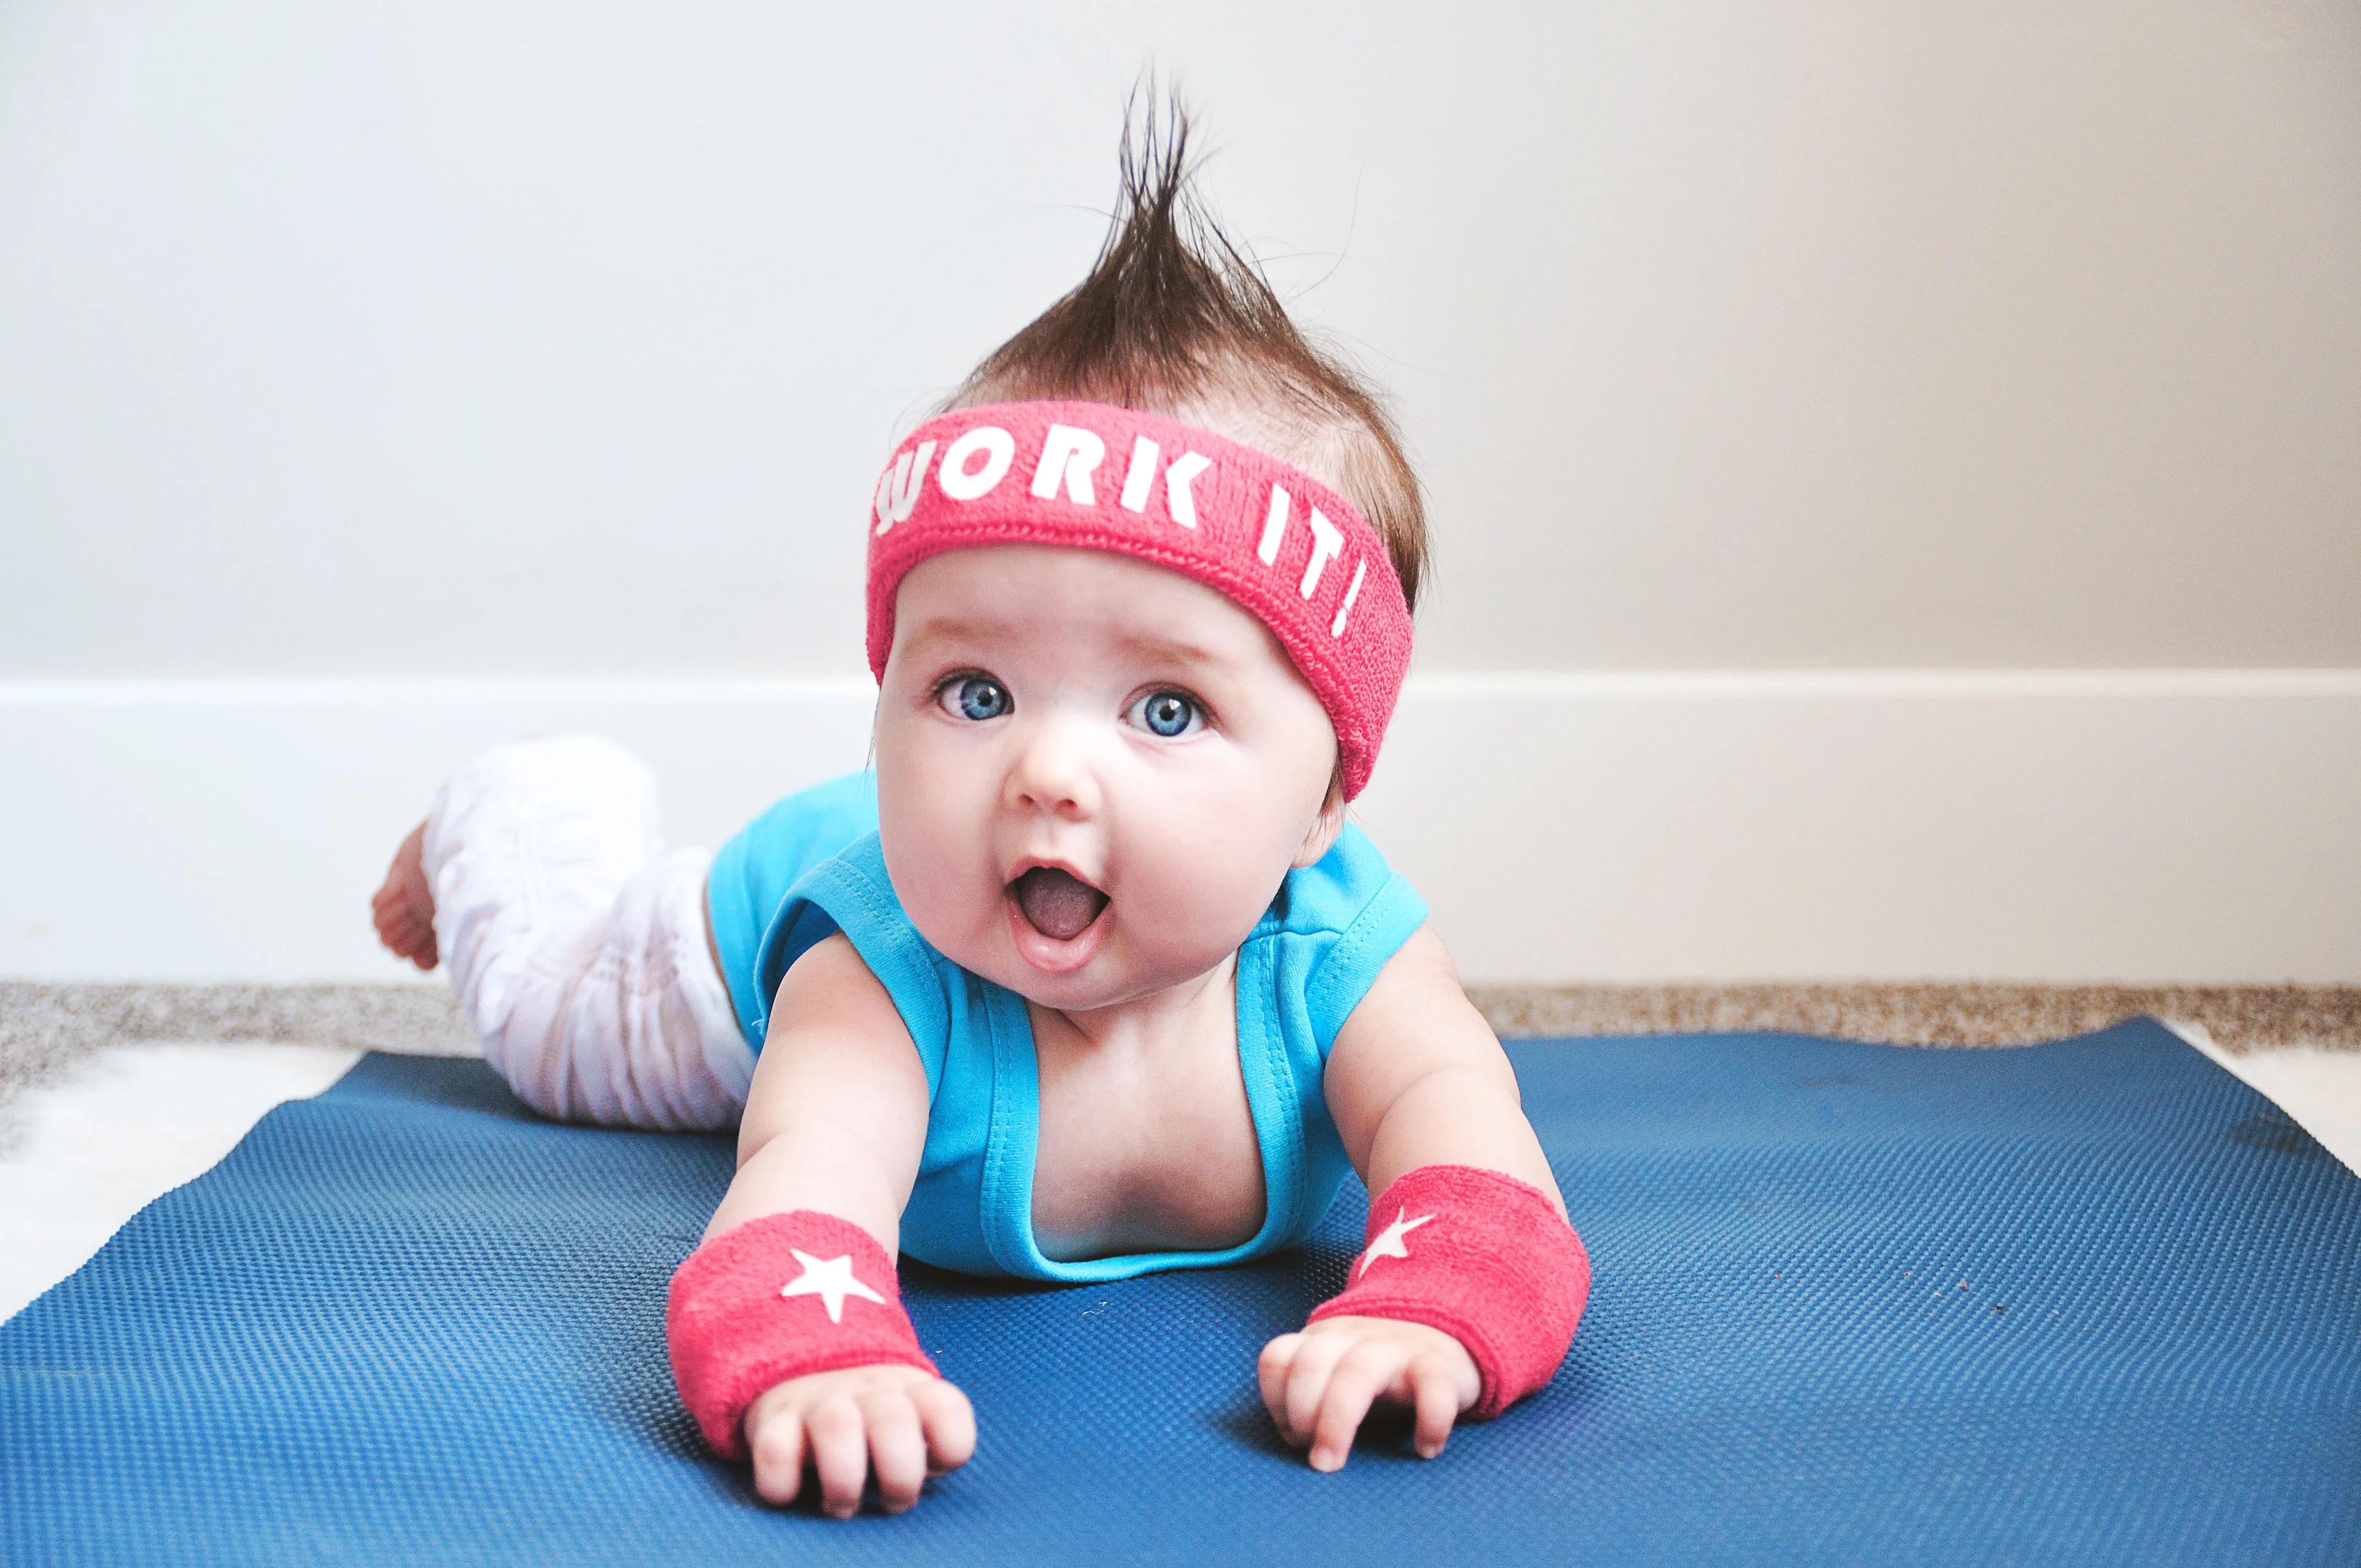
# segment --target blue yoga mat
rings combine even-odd
[[[571,1129],[534,1120],[481,1064],[371,1056],[325,1095],[273,1111],[216,1170],[149,1206],[78,1273],[0,1328],[0,1563],[2323,1563],[2361,1562],[2361,1183],[2270,1104],[2150,1022],[2015,1050],[1920,1050],[1765,1035],[1531,1042],[1510,1047],[1532,1114],[1596,1263],[1596,1290],[1569,1361],[1548,1389],[1421,1464],[1398,1421],[1367,1434],[1343,1474],[1319,1476],[1274,1440],[1253,1389],[1256,1351],[1340,1285],[1367,1200],[1352,1189],[1308,1248],[1257,1266],[1062,1289],[975,1282],[912,1266],[906,1291],[923,1341],[978,1408],[978,1456],[907,1516],[840,1522],[756,1506],[741,1474],[708,1457],[670,1387],[660,1327],[665,1277],[693,1245],[731,1168],[726,1140]]]

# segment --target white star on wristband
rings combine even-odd
[[[1407,1259],[1410,1255],[1403,1239],[1408,1234],[1435,1218],[1433,1214],[1412,1219],[1406,1218],[1406,1209],[1400,1209],[1395,1221],[1369,1244],[1365,1253],[1356,1277],[1365,1275],[1368,1267],[1381,1256]]]
[[[817,1258],[798,1249],[790,1249],[795,1258],[803,1266],[804,1273],[783,1288],[780,1293],[783,1298],[818,1294],[832,1322],[840,1324],[844,1301],[848,1296],[856,1296],[876,1304],[884,1305],[884,1298],[852,1276],[850,1254],[829,1261]]]

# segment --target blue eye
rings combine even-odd
[[[947,711],[970,720],[985,721],[1006,715],[1012,705],[1008,693],[997,680],[988,675],[971,675],[951,680],[942,689],[938,699]]]
[[[1138,723],[1152,733],[1164,738],[1175,738],[1187,734],[1202,724],[1201,709],[1193,699],[1177,691],[1164,690],[1152,693],[1141,699],[1137,711]]]

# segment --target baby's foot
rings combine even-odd
[[[384,882],[372,899],[374,923],[381,942],[398,957],[412,961],[421,970],[432,970],[440,960],[433,922],[434,908],[433,894],[423,869],[423,841],[426,825],[423,821],[399,846]]]

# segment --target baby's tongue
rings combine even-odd
[[[1062,870],[1038,866],[1018,877],[1013,886],[1019,905],[1028,922],[1039,932],[1057,940],[1071,940],[1089,927],[1107,903],[1107,896]]]

